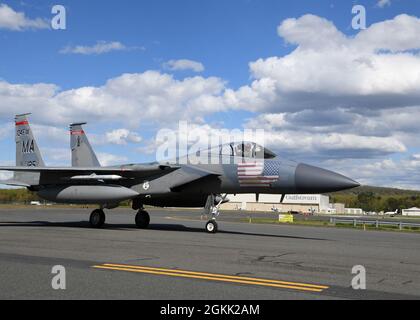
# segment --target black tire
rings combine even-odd
[[[218,229],[218,225],[216,221],[212,220],[211,219],[208,223],[207,221],[206,228],[206,232],[212,234],[213,234],[217,233]]]
[[[96,210],[95,210],[91,213],[89,221],[91,227],[94,228],[100,228],[104,225],[105,221],[106,218],[103,210],[98,209]]]
[[[135,221],[135,225],[136,223],[137,228],[142,229],[146,229],[149,227],[150,221],[150,217],[147,211],[141,210],[136,214]]]

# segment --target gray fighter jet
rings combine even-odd
[[[58,203],[81,204],[91,204],[98,205],[99,209],[93,211],[90,216],[90,225],[96,228],[103,227],[105,220],[104,209],[116,208],[123,201],[132,200],[132,209],[138,211],[135,217],[137,227],[143,229],[149,226],[150,216],[144,209],[144,205],[160,207],[203,207],[210,220],[206,223],[206,232],[216,233],[218,228],[216,221],[221,204],[227,201],[226,194],[280,194],[284,196],[288,194],[310,194],[331,192],[358,187],[358,183],[342,175],[316,167],[283,159],[267,149],[255,143],[249,142],[230,143],[213,149],[200,151],[200,158],[212,159],[211,164],[193,164],[184,158],[165,163],[130,164],[102,168],[83,130],[83,123],[70,125],[71,137],[72,167],[46,167],[28,121],[28,114],[16,115],[16,167],[0,167],[1,171],[11,171],[15,173],[12,179],[0,182],[2,184],[24,187],[37,193],[41,198]],[[215,165],[214,158],[219,159]]]

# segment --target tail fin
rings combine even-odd
[[[41,154],[29,124],[28,117],[31,114],[25,114],[21,115],[17,115],[15,118],[16,130],[16,166],[41,167],[45,167]]]
[[[87,123],[76,123],[70,125],[71,144],[72,160],[72,167],[100,167],[100,164],[95,153],[92,148],[82,126]]]
[[[21,115],[16,115],[15,119],[16,131],[15,137],[16,145],[16,166],[35,167],[45,167],[44,162],[28,121],[28,116],[31,114],[23,114]],[[20,173],[16,172],[14,175],[14,180],[27,183],[32,184],[36,183],[39,178],[39,174],[35,173]]]

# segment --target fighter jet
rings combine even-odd
[[[116,208],[123,201],[131,200],[133,210],[136,210],[135,225],[142,230],[149,226],[151,216],[144,210],[145,205],[160,207],[202,207],[209,218],[205,230],[209,233],[216,233],[218,229],[217,219],[221,204],[227,201],[227,194],[280,194],[284,196],[288,194],[312,194],[332,192],[358,187],[358,183],[351,179],[337,173],[312,166],[287,160],[253,142],[234,142],[222,145],[214,149],[200,151],[200,158],[219,159],[216,164],[212,161],[194,164],[184,158],[162,163],[128,164],[102,168],[83,130],[83,123],[70,125],[72,157],[72,167],[46,167],[28,121],[28,114],[15,116],[16,132],[16,167],[0,167],[0,171],[8,171],[15,172],[12,179],[0,182],[2,184],[24,187],[38,194],[41,198],[58,203],[99,205],[91,214],[89,219],[91,227],[100,228],[106,223],[104,209]]]

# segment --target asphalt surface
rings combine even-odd
[[[214,235],[206,234],[199,213],[190,211],[150,210],[152,221],[149,230],[139,230],[134,227],[134,215],[132,211],[122,209],[107,211],[107,225],[101,230],[90,229],[88,224],[89,210],[48,208],[0,209],[0,299],[194,299],[205,300],[224,299],[269,300],[286,299],[420,299],[420,233],[383,232],[333,228],[279,225],[260,225],[234,222],[228,214],[226,222],[221,216],[219,224],[220,232]],[[365,266],[367,273],[367,290],[355,290],[351,289],[352,269],[356,265]],[[63,265],[66,271],[66,290],[54,290],[51,285],[54,276],[51,272],[54,265]]]

